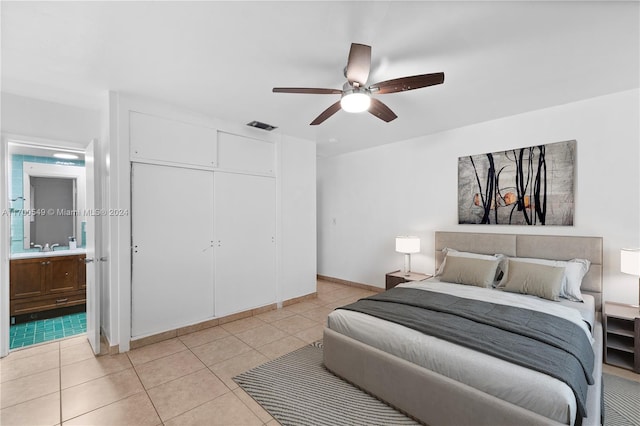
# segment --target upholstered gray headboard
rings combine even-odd
[[[484,254],[496,254],[501,253],[508,256],[527,257],[561,260],[569,260],[575,258],[582,258],[591,261],[591,266],[582,283],[581,291],[594,297],[596,301],[596,309],[601,312],[603,287],[602,278],[603,244],[602,237],[563,236],[547,235],[508,234],[482,233],[447,232],[436,231],[435,239],[436,269],[440,265],[444,257],[442,250],[447,248]]]

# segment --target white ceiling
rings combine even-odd
[[[640,3],[603,1],[535,2],[512,1],[386,2],[185,2],[181,1],[105,2],[1,2],[2,91],[80,106],[98,108],[106,90],[128,92],[168,102],[232,122],[245,123],[256,119],[277,126],[282,133],[317,141],[318,155],[334,155],[565,103],[640,87]],[[348,51],[352,41],[372,45],[372,68],[370,83],[415,74],[445,72],[445,84],[403,93],[379,96],[400,118],[387,124],[370,114],[338,113],[317,127],[307,124],[340,97],[335,95],[272,94],[273,86],[341,88]]]

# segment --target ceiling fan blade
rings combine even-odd
[[[425,74],[399,78],[385,81],[373,84],[369,88],[374,94],[382,94],[393,93],[411,90],[444,83],[444,72],[438,72],[440,73]]]
[[[365,85],[369,75],[371,63],[371,46],[354,43],[352,42],[345,73],[350,84],[357,83],[362,87]]]
[[[280,87],[276,87],[272,89],[274,93],[284,93],[307,94],[341,94],[342,90],[335,89],[315,88],[292,88]]]
[[[337,102],[333,104],[319,115],[316,119],[311,122],[310,125],[318,125],[320,124],[333,115],[338,111],[341,109],[340,101]]]
[[[371,98],[371,104],[368,111],[375,116],[381,119],[386,122],[389,122],[397,118],[397,115],[382,102],[375,98]]]

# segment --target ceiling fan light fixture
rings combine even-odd
[[[371,103],[371,99],[368,93],[361,91],[355,91],[345,93],[342,97],[340,103],[342,109],[347,112],[356,113],[366,111],[369,109]]]

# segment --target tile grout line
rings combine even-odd
[[[244,407],[260,420],[261,424],[266,424],[272,421],[263,421],[258,414],[249,407],[248,403],[239,397],[235,390],[239,392],[243,389],[239,387],[233,389],[217,374],[212,369],[213,365],[208,367],[203,361],[194,351],[199,347],[230,336],[234,337],[270,361],[271,357],[261,351],[265,345],[276,343],[289,337],[302,341],[304,344],[308,344],[305,339],[297,336],[297,334],[310,330],[318,326],[322,326],[326,324],[326,316],[320,321],[317,320],[317,315],[313,314],[308,317],[307,314],[312,311],[328,307],[325,305],[334,304],[338,301],[331,302],[318,300],[314,303],[306,304],[307,309],[303,309],[298,311],[292,311],[284,318],[280,318],[270,321],[259,318],[257,318],[261,324],[252,326],[245,330],[237,331],[231,331],[221,324],[220,329],[226,332],[227,336],[219,337],[192,347],[186,345],[180,336],[176,336],[178,342],[183,345],[183,349],[178,351],[134,366],[128,354],[127,358],[133,369],[138,380],[142,385],[142,381],[138,371],[138,367],[142,368],[148,363],[156,360],[166,358],[182,352],[186,349],[190,351],[193,356],[201,362],[218,380],[220,380],[227,390],[225,393],[215,398],[212,398],[184,412],[190,411],[218,398],[218,397],[232,393],[238,398]],[[240,336],[241,334],[264,325],[272,327],[284,333],[280,338],[257,347],[247,342]],[[291,332],[277,326],[273,323],[293,316],[299,316],[308,320],[315,325]],[[58,362],[58,387],[57,391],[60,395],[59,404],[59,419],[61,425],[63,420],[63,408],[64,402],[62,396],[61,378],[62,370],[62,346],[58,343],[56,350],[58,350],[57,358]],[[73,417],[76,418],[86,414],[103,408],[130,397],[134,395],[132,395],[116,400]],[[148,391],[143,384],[143,389],[147,397],[151,403],[157,416],[161,423],[165,423],[160,416],[157,408],[150,396]],[[368,294],[358,295],[354,295],[344,298],[339,298],[342,303],[348,303],[361,297],[365,297]],[[34,356],[40,356],[43,354],[36,354],[24,358],[27,359]],[[105,377],[115,373],[113,373],[102,376]],[[187,334],[197,333],[196,331]],[[184,414],[183,412],[177,416]],[[233,356],[228,359],[233,359]],[[31,377],[31,374],[26,375]],[[77,361],[82,362],[83,360]]]
[[[156,406],[156,405],[153,400],[149,394],[147,389],[141,379],[135,366],[131,360],[127,352],[126,355],[129,360],[131,364],[135,374],[141,385],[155,412],[162,425],[166,424],[165,423],[165,422],[160,415]]]

